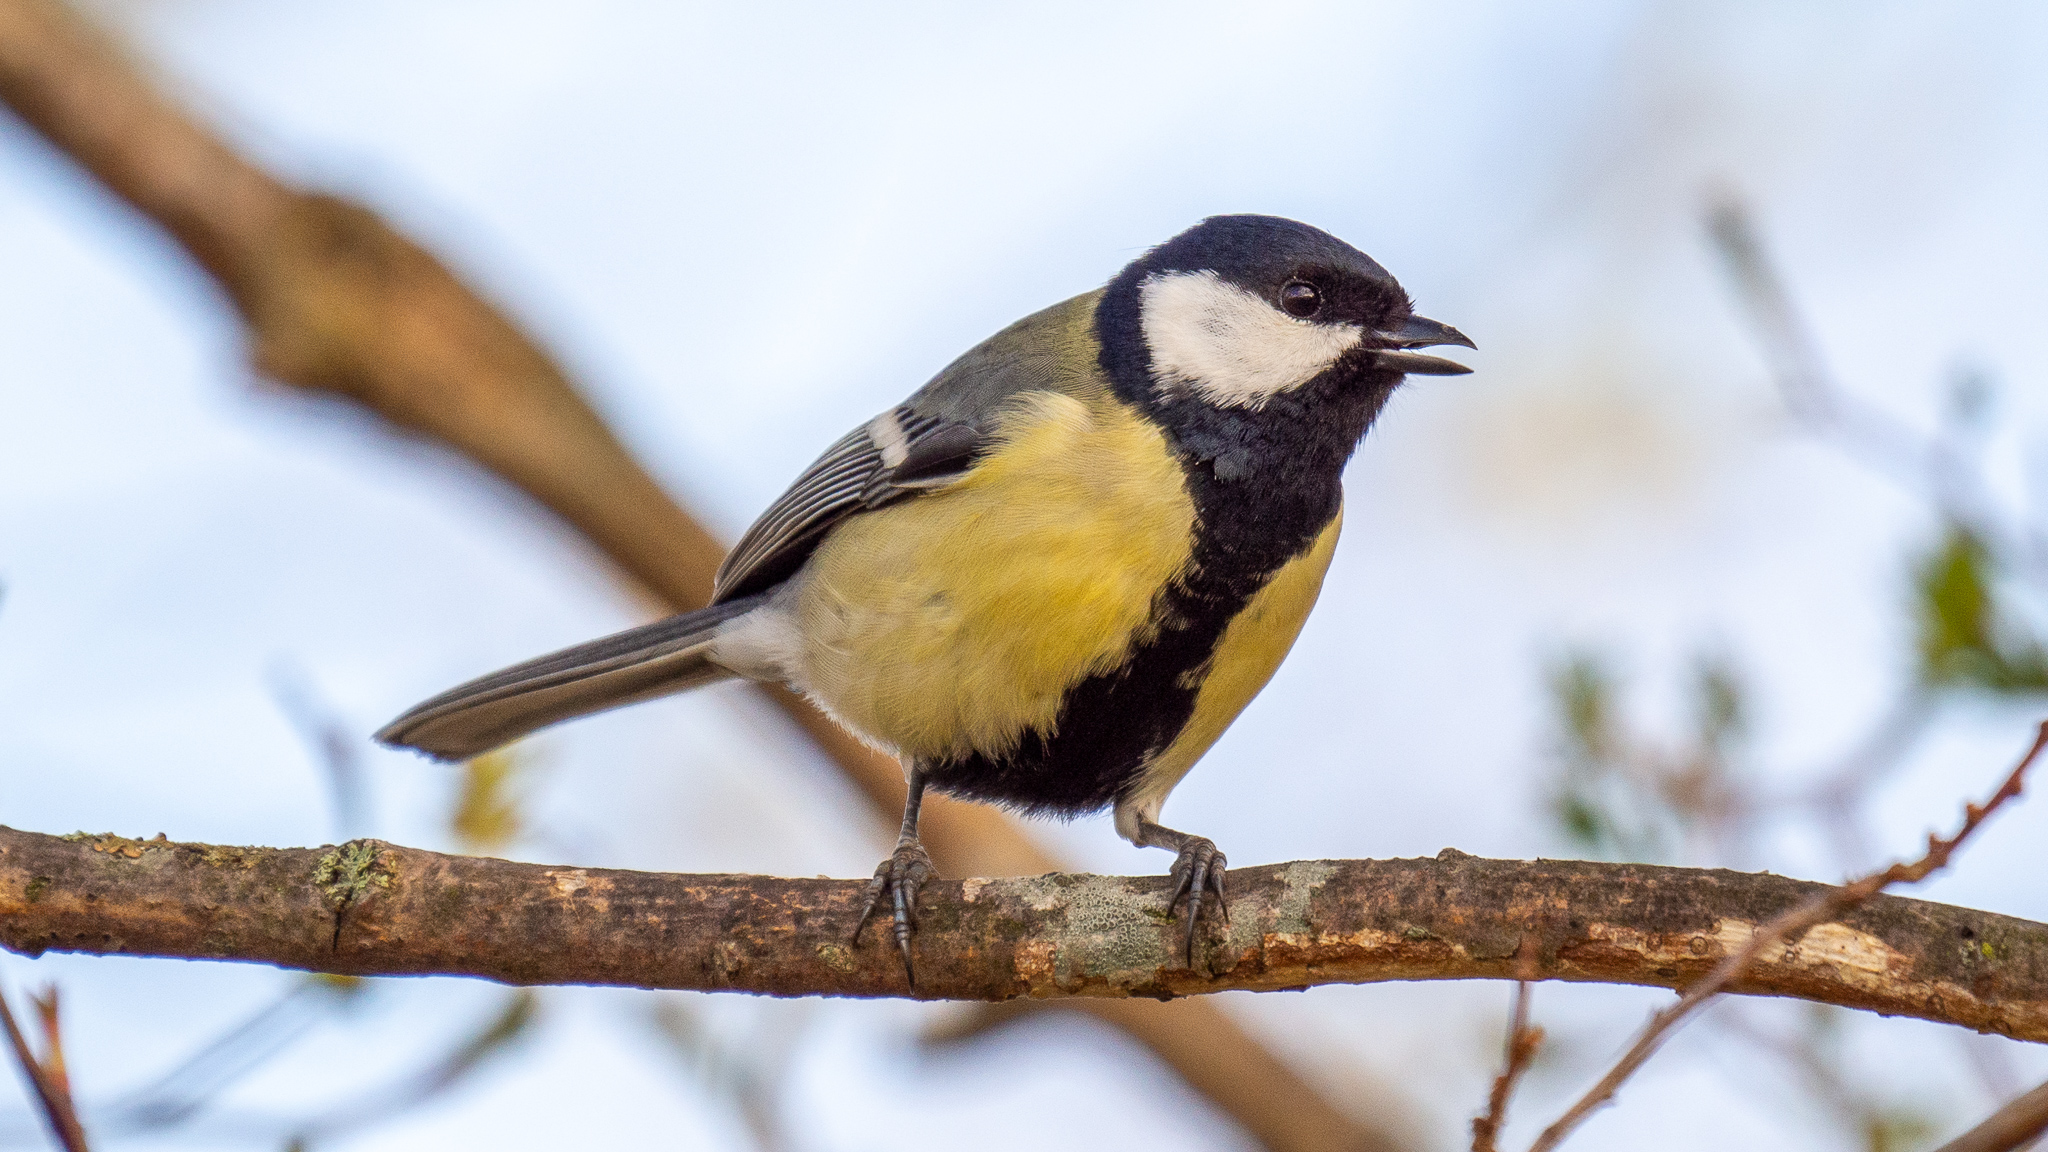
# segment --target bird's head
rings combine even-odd
[[[1186,397],[1222,408],[1259,410],[1278,397],[1320,380],[1391,387],[1405,374],[1450,375],[1470,372],[1465,366],[1412,349],[1440,345],[1476,346],[1456,329],[1413,313],[1409,298],[1394,277],[1367,255],[1321,230],[1290,220],[1258,214],[1210,217],[1134,261],[1109,284],[1098,317],[1106,368],[1122,388],[1149,390],[1155,398]]]

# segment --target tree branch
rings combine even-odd
[[[1947,866],[1956,850],[1976,832],[1990,816],[2022,792],[2026,773],[2048,747],[2048,721],[2038,725],[2035,739],[1993,795],[1984,804],[1966,803],[1964,819],[1957,832],[1945,838],[1929,833],[1926,853],[1912,863],[1901,861],[1841,886],[1821,889],[1797,905],[1778,914],[1751,934],[1746,943],[1720,962],[1706,977],[1687,987],[1679,1001],[1656,1014],[1613,1068],[1537,1138],[1530,1152],[1550,1152],[1595,1111],[1609,1104],[1621,1085],[1641,1067],[1677,1027],[1719,993],[1729,989],[1769,951],[1784,942],[1804,940],[1811,930],[1840,919],[1894,883],[1916,883]]]
[[[357,203],[291,186],[248,161],[157,91],[110,40],[56,0],[0,0],[0,100],[129,203],[164,226],[221,285],[246,323],[257,368],[286,385],[345,396],[397,425],[470,458],[548,507],[673,611],[702,606],[725,549],[632,459],[548,354],[426,251]],[[1132,1034],[1197,1089],[1227,1088],[1214,1098],[1273,1152],[1342,1148],[1391,1152],[1402,1143],[1373,1123],[1341,1110],[1213,1005],[1183,1004],[1170,1019],[1142,1004],[1088,1006],[1089,1011]],[[1029,875],[1055,870],[1060,864],[999,811],[932,795],[923,810],[921,838],[942,870],[953,875]],[[905,797],[900,765],[862,744],[792,692],[766,685],[763,690],[869,798],[892,829]]]
[[[797,995],[905,996],[900,962],[872,940],[851,946],[865,881],[652,873],[561,867],[445,855],[365,840],[325,849],[241,848],[93,836],[58,837],[0,828],[0,945],[27,955],[58,951],[252,961],[352,975],[455,974],[519,984],[593,984]],[[1177,922],[1167,913],[1168,878],[1073,875],[937,881],[927,888],[916,946],[920,995],[929,998],[1155,997],[1396,980],[1533,977],[1682,988],[1705,977],[1768,920],[1830,888],[1766,874],[1585,862],[1484,860],[1448,850],[1432,860],[1298,862],[1233,870],[1231,927],[1202,943],[1196,972],[1176,959]],[[2048,1042],[2048,925],[1916,900],[1881,896],[1759,958],[1730,990],[1806,999]],[[1534,957],[1516,963],[1525,935]]]

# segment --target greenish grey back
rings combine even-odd
[[[1099,365],[1099,346],[1093,332],[1093,313],[1103,294],[1101,289],[1056,304],[1015,322],[960,356],[906,401],[905,406],[918,413],[988,429],[995,415],[1010,398],[1027,391],[1056,391],[1068,394],[1108,390],[1108,382]]]

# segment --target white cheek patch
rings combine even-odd
[[[1150,275],[1140,286],[1141,325],[1150,353],[1155,380],[1162,389],[1188,389],[1220,406],[1258,409],[1275,395],[1303,385],[1327,369],[1362,339],[1362,328],[1353,324],[1323,324],[1291,317],[1255,295],[1207,271]]]

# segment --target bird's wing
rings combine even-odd
[[[961,478],[990,446],[995,428],[1009,400],[1023,392],[1047,389],[1102,388],[1091,321],[1100,291],[1079,296],[1019,321],[963,355],[901,405],[858,428],[831,446],[748,530],[721,565],[714,582],[714,604],[768,589],[799,569],[828,530],[844,517],[945,486]]]
[[[788,577],[803,564],[827,530],[844,517],[948,484],[962,477],[986,445],[987,435],[973,424],[917,412],[907,403],[875,418],[836,442],[751,526],[721,564],[714,582],[714,605],[763,590]]]

